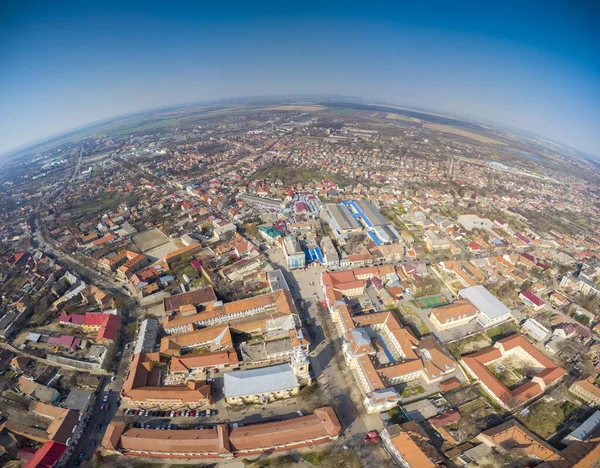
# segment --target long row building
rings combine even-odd
[[[226,424],[219,424],[214,429],[194,430],[175,430],[171,431],[133,428],[124,423],[114,422],[109,425],[102,441],[103,447],[108,451],[125,455],[158,458],[186,458],[227,459],[250,456],[299,448],[328,442],[337,438],[342,429],[334,410],[328,406],[314,410],[313,414],[285,420],[247,425],[242,427],[231,427]]]

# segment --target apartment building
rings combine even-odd
[[[166,365],[167,359],[159,353],[139,353],[133,357],[129,370],[121,391],[121,397],[126,404],[133,405],[143,408],[175,409],[184,407],[191,408],[197,408],[210,404],[211,388],[205,381],[190,381],[185,385],[162,385],[166,372]]]
[[[600,406],[600,388],[596,386],[593,377],[588,378],[583,380],[576,381],[569,387],[569,391],[576,396],[591,406]]]
[[[165,317],[163,324],[166,333],[170,334],[190,331],[197,327],[216,325],[222,323],[249,319],[258,315],[269,314],[274,318],[288,315],[297,314],[290,292],[286,288],[265,294],[228,303],[216,301],[205,305],[200,312],[187,316],[180,314],[175,314]]]

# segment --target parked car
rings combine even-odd
[[[205,415],[206,417],[206,412],[205,410],[201,410],[200,412],[200,416],[204,417]]]

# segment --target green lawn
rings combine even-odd
[[[144,124],[137,124],[129,125],[122,127],[116,129],[109,133],[115,133],[119,134],[128,133],[133,133],[142,131],[146,131],[164,127],[175,126],[179,124],[179,120],[172,118],[170,119],[158,120],[149,122]]]
[[[512,334],[516,333],[518,331],[518,327],[513,321],[509,321],[498,325],[487,330],[487,336],[495,342]]]
[[[425,391],[423,387],[424,386],[418,385],[417,386],[405,388],[402,392],[401,396],[403,397],[401,398],[409,398],[420,394],[425,392]]]
[[[413,323],[414,325],[422,335],[425,335],[431,333],[430,329],[428,327],[415,310],[411,306],[407,305],[400,305],[400,312],[407,322]]]

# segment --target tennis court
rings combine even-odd
[[[429,296],[416,299],[417,305],[422,309],[429,309],[447,304],[448,304],[448,300],[442,295],[432,295],[434,296]]]

